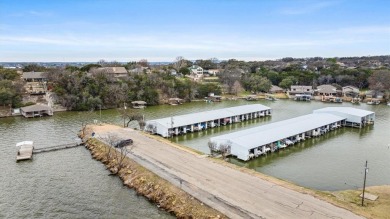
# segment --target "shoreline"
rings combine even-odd
[[[90,138],[86,141],[85,147],[90,151],[92,158],[103,163],[112,175],[117,175],[122,180],[123,184],[129,188],[133,189],[140,195],[144,196],[151,202],[156,204],[158,208],[161,208],[170,213],[178,218],[228,218],[220,212],[208,206],[174,185],[162,178],[158,176],[149,170],[128,157],[125,158],[125,166],[116,174],[116,164],[114,159],[107,159],[106,151],[108,146],[96,139]],[[119,153],[117,150],[115,153]]]

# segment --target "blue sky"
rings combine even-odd
[[[135,61],[145,58],[151,61],[173,61],[178,55],[190,59],[206,59],[215,57],[219,59],[260,60],[288,57],[311,57],[318,56],[327,57],[381,55],[390,55],[390,0],[327,0],[323,1],[307,0],[168,0],[39,0],[0,0],[0,61],[96,61],[103,59],[110,61]]]

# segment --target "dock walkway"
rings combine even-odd
[[[54,151],[64,149],[72,148],[77,147],[82,145],[83,144],[69,143],[71,144],[66,144],[53,146],[41,148],[34,148],[33,153],[35,154],[45,152]]]

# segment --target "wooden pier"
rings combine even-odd
[[[41,148],[34,148],[33,151],[34,154],[40,153],[53,151],[65,149],[77,147],[83,145],[81,144],[71,143],[69,144],[59,145],[47,147]]]
[[[82,146],[84,144],[80,143],[72,143],[47,147],[39,148],[35,148],[32,141],[26,141],[18,143],[17,142],[16,146],[19,147],[17,154],[16,161],[29,160],[33,158],[33,154],[54,151]]]

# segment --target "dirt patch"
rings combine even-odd
[[[129,158],[125,157],[124,166],[117,174],[122,180],[125,185],[135,190],[139,194],[144,196],[161,208],[174,215],[179,218],[226,218],[223,214],[213,209],[194,198],[182,190],[156,175]],[[116,160],[107,156],[108,146],[93,138],[91,138],[87,141],[86,146],[90,151],[93,158],[100,161],[105,164],[108,169],[113,173],[117,172],[116,169]],[[118,126],[102,126],[102,129],[111,130]],[[120,153],[116,151],[113,153]]]

